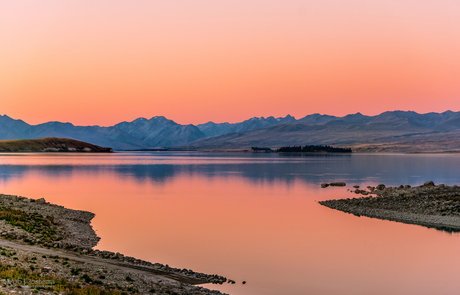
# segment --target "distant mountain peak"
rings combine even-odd
[[[161,116],[155,116],[150,119],[151,120],[170,120],[166,118],[167,117]]]
[[[285,140],[282,144],[298,144],[304,141],[309,141],[301,144],[323,144],[352,143],[347,139],[346,133],[351,139],[359,133],[366,140],[373,138],[377,142],[385,138],[389,140],[399,140],[400,136],[413,136],[410,134],[436,134],[444,132],[460,132],[460,112],[446,111],[442,113],[432,113],[421,114],[411,111],[396,110],[384,112],[375,116],[367,116],[359,112],[339,117],[317,113],[310,114],[302,118],[297,119],[289,114],[284,117],[253,117],[241,122],[233,123],[215,123],[211,121],[196,126],[191,124],[185,125],[179,124],[163,116],[155,116],[148,119],[140,117],[130,122],[121,122],[111,127],[89,126],[75,126],[71,123],[65,123],[54,121],[36,125],[30,125],[21,120],[13,119],[5,114],[0,116],[0,139],[30,139],[42,137],[64,137],[88,142],[96,145],[112,147],[116,150],[137,149],[144,149],[152,147],[165,147],[185,145],[197,140],[201,142],[203,137],[216,137],[230,139],[221,143],[243,146],[242,141],[245,137],[247,141],[261,140],[251,144],[260,144],[279,141],[284,136]],[[254,134],[259,133],[267,137],[254,138]]]

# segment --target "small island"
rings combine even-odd
[[[100,153],[109,153],[113,152],[112,148],[106,148],[80,141],[66,138],[46,137],[47,138],[32,139],[10,140],[0,140],[0,152],[77,152]]]
[[[303,147],[301,146],[297,146],[289,147],[291,146],[283,147],[279,148],[277,152],[282,153],[350,153],[352,152],[351,148],[346,148],[334,147],[326,145],[307,145]]]

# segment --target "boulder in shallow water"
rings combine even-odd
[[[331,186],[346,186],[346,183],[344,182],[333,182],[328,184]]]
[[[378,190],[381,190],[385,189],[385,185],[384,184],[380,184],[376,186],[377,191]]]

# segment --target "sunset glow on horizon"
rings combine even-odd
[[[0,3],[0,113],[33,124],[55,121],[70,122],[76,125],[96,125],[107,126],[141,117],[164,116],[181,124],[198,124],[208,122],[237,122],[256,116],[285,116],[289,114],[298,118],[314,113],[340,116],[358,112],[370,116],[393,110],[410,110],[422,113],[460,110],[460,2],[445,0],[411,1],[407,0],[371,1],[358,0],[352,1],[327,0],[323,1],[210,1],[137,1],[4,1]]]

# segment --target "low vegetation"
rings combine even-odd
[[[19,268],[5,264],[0,264],[0,279],[5,280],[4,287],[11,285],[20,287],[26,285],[30,286],[35,294],[40,290],[51,292],[59,292],[63,291],[68,294],[77,295],[116,295],[127,294],[118,290],[113,290],[100,287],[100,281],[93,281],[94,285],[86,286],[81,286],[77,282],[76,284],[70,283],[64,279],[60,279],[56,277],[40,274],[36,272],[32,268],[29,270]]]
[[[286,147],[282,147],[277,151],[285,153],[289,152],[317,152],[338,153],[350,153],[352,152],[351,148],[346,148],[334,147],[326,145],[307,145],[303,147],[301,146]]]
[[[38,234],[39,238],[45,241],[58,241],[62,239],[57,233],[56,227],[52,223],[51,218],[45,218],[41,215],[37,213],[27,213],[21,210],[7,207],[0,206],[0,220],[5,220],[7,223],[20,228],[30,233]],[[31,242],[33,241],[25,240],[25,242]]]
[[[0,152],[112,152],[112,148],[105,148],[84,142],[71,139],[63,138],[48,137],[46,138],[35,139],[13,140],[0,140]]]

